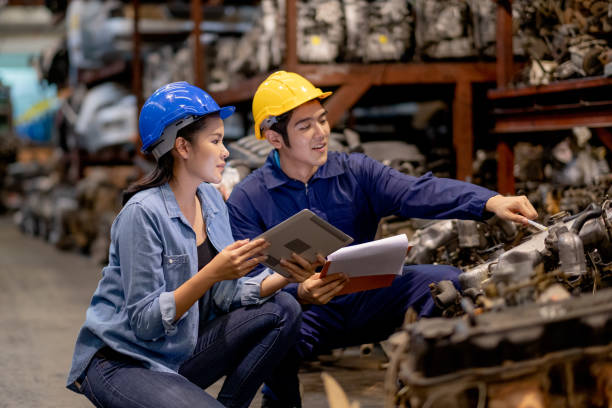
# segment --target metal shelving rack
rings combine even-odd
[[[490,103],[493,122],[491,132],[497,137],[498,171],[498,191],[503,194],[515,194],[514,175],[514,156],[511,144],[518,134],[541,132],[555,130],[570,129],[577,126],[586,126],[595,129],[595,133],[606,147],[612,150],[612,134],[608,128],[612,127],[612,78],[596,77],[555,82],[547,85],[511,88],[510,84],[512,77],[516,71],[512,51],[512,25],[511,2],[507,0],[498,0],[497,27],[497,88],[488,91],[487,96]]]
[[[5,138],[11,136],[13,131],[12,111],[12,107],[10,99],[10,88],[4,85],[0,81],[0,138]]]
[[[338,87],[334,94],[326,104],[331,124],[335,124],[371,87],[383,85],[409,85],[440,84],[453,88],[454,94],[452,106],[453,116],[453,143],[456,154],[456,178],[463,180],[470,179],[472,174],[474,135],[473,112],[473,85],[477,83],[494,83],[496,78],[496,64],[492,62],[447,62],[413,63],[351,64],[300,64],[297,55],[297,0],[287,0],[286,7],[286,51],[283,69],[296,72],[304,76],[320,87]],[[229,89],[212,94],[220,104],[236,103],[248,100],[252,97],[258,85],[269,74],[263,74],[236,84]],[[195,60],[202,60],[196,50]],[[192,0],[192,4],[200,1]]]

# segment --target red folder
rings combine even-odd
[[[340,295],[390,286],[397,275],[398,274],[387,274],[383,275],[376,275],[352,277],[348,281],[343,288],[337,295]],[[320,278],[324,278],[327,274],[331,262],[327,260],[320,274]]]
[[[402,273],[402,267],[405,261],[406,253],[411,247],[407,238],[403,233],[395,236],[347,247],[342,248],[329,255],[328,259],[321,272],[320,277],[324,278],[329,273],[337,273],[344,272],[350,278],[339,294],[344,294],[390,286],[397,275]]]

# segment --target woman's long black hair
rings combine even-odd
[[[173,175],[174,158],[171,150],[166,153],[159,158],[154,169],[148,174],[139,180],[130,185],[124,190],[122,198],[122,205],[125,205],[129,199],[137,193],[146,189],[160,186],[168,182],[172,179]],[[192,144],[194,135],[206,127],[209,118],[218,117],[217,113],[203,116],[185,127],[179,130],[176,137],[182,137]]]

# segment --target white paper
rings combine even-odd
[[[327,274],[339,273],[343,273],[350,277],[379,275],[394,274],[401,274],[409,244],[408,240],[405,234],[401,234],[392,237],[357,245],[342,248],[334,252],[327,257],[327,260],[331,261]]]

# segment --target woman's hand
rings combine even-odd
[[[295,282],[300,283],[304,281],[313,275],[318,267],[324,265],[327,260],[319,254],[317,254],[317,260],[313,263],[294,253],[292,253],[292,259],[290,260],[281,259],[280,264],[291,274],[292,278],[286,278],[289,283]]]
[[[176,306],[176,321],[205,293],[217,282],[224,280],[230,280],[242,277],[252,270],[259,263],[267,257],[260,254],[270,244],[263,239],[258,239],[251,242],[247,239],[245,240],[237,241],[229,245],[218,254],[195,275],[185,282],[174,291],[174,295]]]
[[[229,245],[213,258],[201,271],[207,271],[210,275],[216,281],[237,279],[249,273],[256,265],[265,260],[267,256],[262,254],[263,250],[267,248],[270,244],[262,238],[251,241],[247,239],[237,241]]]

